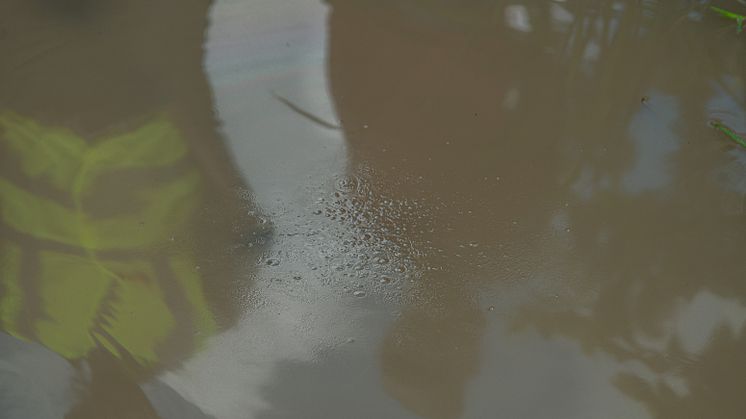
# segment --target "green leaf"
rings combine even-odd
[[[746,16],[735,13],[724,9],[712,6],[711,5],[710,9],[724,17],[738,21],[743,21],[746,17]]]
[[[62,190],[66,190],[70,188],[79,169],[87,147],[85,142],[69,130],[45,128],[33,121],[10,113],[0,114],[0,131],[4,131],[4,135],[0,142],[5,142],[15,154],[25,174],[33,178],[43,177]]]
[[[181,135],[171,123],[164,119],[157,119],[132,132],[105,139],[95,146],[88,148],[85,157],[88,161],[90,171],[111,171],[130,168],[157,167],[166,166],[175,162],[187,155],[187,148],[184,140]]]

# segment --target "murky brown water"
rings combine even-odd
[[[737,132],[746,131],[746,45],[734,25],[697,2],[619,1],[321,1],[217,0],[163,1],[5,0],[0,3],[0,333],[0,417],[5,418],[599,418],[740,418],[746,415],[746,333],[746,152],[707,124],[718,119]]]

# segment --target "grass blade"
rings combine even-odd
[[[710,122],[710,126],[723,133],[729,138],[736,143],[740,145],[746,149],[746,139],[724,124],[720,121],[714,120]]]

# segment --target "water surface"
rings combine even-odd
[[[744,386],[746,298],[745,236],[746,152],[707,124],[716,118],[740,133],[745,131],[744,44],[734,25],[698,2],[618,1],[299,1],[234,0],[174,2],[6,1],[0,13],[0,122],[0,203],[0,317],[5,333],[0,340],[0,409],[7,417],[74,418],[126,417],[199,418],[741,418],[746,407],[739,391]]]

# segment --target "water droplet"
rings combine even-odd
[[[495,310],[495,306],[489,306],[488,310],[490,311],[494,311]]]
[[[361,290],[358,290],[353,292],[353,296],[360,298],[362,298],[366,296],[367,295],[366,292]]]

